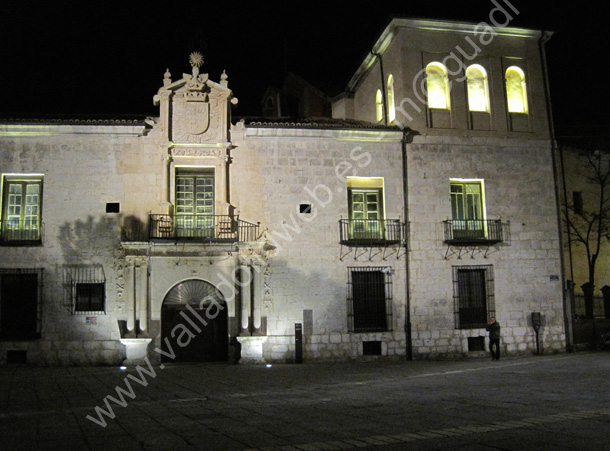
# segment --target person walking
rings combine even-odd
[[[489,333],[489,348],[492,355],[492,360],[500,360],[500,332],[501,328],[499,323],[496,321],[495,317],[491,317],[487,326],[486,325],[486,329]]]

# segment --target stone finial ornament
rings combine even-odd
[[[193,77],[197,77],[199,74],[199,69],[202,65],[204,61],[203,55],[198,52],[194,52],[190,54],[189,58],[189,62],[193,69]]]
[[[170,84],[171,84],[171,73],[169,72],[169,68],[167,68],[165,74],[164,72],[164,76],[163,85],[166,86]]]

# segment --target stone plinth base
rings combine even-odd
[[[152,338],[123,338],[119,341],[126,347],[126,358],[122,364],[126,366],[130,366],[142,364],[146,364],[145,359],[147,356],[147,348],[149,344],[152,340]]]
[[[240,363],[265,363],[263,356],[263,345],[267,340],[267,336],[243,336],[236,339],[241,343],[241,356]]]

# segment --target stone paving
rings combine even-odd
[[[234,450],[305,451],[353,449],[404,450],[610,450],[610,352],[504,358],[499,363],[486,358],[451,361],[380,362],[288,365],[169,365],[143,368],[77,367],[42,368],[16,365],[0,367],[0,450],[114,450]]]

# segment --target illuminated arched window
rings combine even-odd
[[[388,122],[391,123],[395,120],[396,114],[394,98],[394,80],[392,75],[389,75],[388,80],[387,87],[388,95],[387,99],[388,103]]]
[[[380,122],[383,118],[384,114],[383,113],[384,108],[383,101],[383,95],[381,89],[377,90],[376,99],[376,116],[377,122]]]
[[[489,99],[487,74],[484,68],[477,64],[475,64],[468,67],[466,70],[469,110],[477,112],[489,112]]]
[[[525,79],[525,75],[522,69],[516,66],[511,66],[506,71],[506,89],[508,108],[509,113],[528,113],[527,96],[527,92]]]
[[[450,109],[450,99],[449,94],[450,92],[446,66],[438,62],[432,62],[426,66],[426,83],[428,103],[428,108]]]

